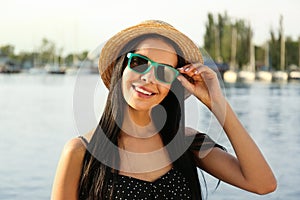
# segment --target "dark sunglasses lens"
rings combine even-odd
[[[174,79],[176,75],[176,72],[172,69],[169,67],[162,65],[158,65],[157,68],[156,74],[158,79],[166,83],[171,83]]]
[[[130,61],[130,68],[135,71],[139,73],[144,73],[148,68],[148,60],[145,59],[137,56],[133,56]]]

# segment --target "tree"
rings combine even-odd
[[[257,46],[255,46],[255,52],[256,66],[259,67],[264,66],[265,64],[265,56],[266,50],[265,52],[265,47]]]
[[[270,64],[271,68],[276,69],[274,70],[279,70],[280,62],[280,35],[277,39],[273,30],[271,30],[270,33],[270,37],[271,37],[269,42],[270,60]]]
[[[210,13],[208,13],[208,22],[206,24],[206,32],[204,36],[204,47],[205,49],[212,58],[214,59],[216,58],[215,51],[215,35],[214,30],[215,25],[213,15]]]
[[[15,47],[11,45],[7,45],[0,47],[0,55],[5,56],[11,58],[15,57],[14,56],[14,53]]]
[[[34,65],[34,53],[26,52],[20,52],[16,57],[17,62],[24,68],[26,68],[33,67]],[[27,66],[28,65],[30,66]]]
[[[298,46],[298,41],[293,41],[291,37],[287,37],[286,42],[286,53],[285,51],[286,60],[285,58],[286,66],[295,65],[299,64],[298,63],[299,51],[298,53],[299,49],[298,51],[299,47]]]
[[[225,15],[218,14],[218,19],[216,23],[213,16],[210,12],[208,15],[208,21],[206,24],[206,31],[204,37],[204,47],[206,50],[215,61],[221,61],[227,63],[231,62],[232,36],[232,32],[235,28],[237,35],[237,44],[236,63],[240,66],[244,65],[249,63],[250,44],[250,40],[252,31],[249,25],[246,25],[245,21],[240,19],[236,20],[235,23],[232,23],[230,18],[225,11]]]
[[[56,59],[56,47],[55,43],[45,38],[43,38],[40,47],[38,48],[39,52],[38,51],[39,56],[39,60],[41,63],[39,64],[43,65],[49,63],[54,63],[54,62]]]
[[[240,67],[249,63],[250,59],[250,44],[251,30],[250,26],[247,26],[244,20],[237,20],[234,26],[236,27],[237,31],[237,55],[236,57],[238,66]]]
[[[218,25],[219,29],[220,41],[220,51],[223,62],[229,63],[231,58],[231,45],[232,39],[231,34],[232,28],[231,24],[230,19],[227,14],[226,12],[223,16],[219,14],[218,19],[219,23]]]

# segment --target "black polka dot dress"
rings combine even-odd
[[[112,196],[114,200],[136,200],[134,199],[143,200],[174,200],[191,199],[191,192],[188,186],[187,181],[183,175],[178,171],[174,168],[173,168],[162,176],[153,182],[150,182],[123,175],[117,175],[117,180],[114,185],[114,191]],[[109,190],[113,187],[112,184],[112,180],[110,180]]]

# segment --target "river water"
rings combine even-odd
[[[50,199],[51,189],[56,168],[62,148],[66,141],[78,134],[77,122],[74,118],[74,103],[73,98],[76,81],[76,76],[62,75],[31,75],[27,74],[7,75],[0,74],[0,168],[0,200],[26,199],[37,200]],[[204,173],[208,188],[208,199],[291,199],[299,199],[300,195],[300,155],[300,83],[264,83],[256,82],[249,84],[238,83],[225,86],[224,91],[228,100],[244,125],[258,145],[273,169],[278,181],[278,187],[276,191],[270,194],[262,196],[249,193],[221,182],[220,186],[214,191],[217,180]],[[212,134],[213,138],[227,148],[230,153],[232,149],[223,133],[214,128],[212,120],[205,113],[203,118],[208,120],[198,119],[204,127],[196,127]],[[187,105],[187,124],[192,123],[193,119],[197,118],[194,113],[194,107]],[[95,92],[94,98],[103,100],[106,94],[104,89]],[[98,80],[97,75],[86,75],[86,79]],[[104,87],[99,84],[98,88]]]

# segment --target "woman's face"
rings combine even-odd
[[[136,110],[143,111],[147,111],[153,107],[159,104],[167,95],[170,89],[171,84],[164,83],[156,79],[155,72],[155,68],[152,66],[149,72],[145,74],[141,74],[137,73],[132,70],[127,66],[123,72],[122,83],[122,90],[124,97],[126,101],[129,106]],[[150,59],[155,62],[169,65],[175,68],[177,64],[177,55],[174,48],[169,44],[160,39],[154,38],[150,38],[143,41],[138,45],[137,49],[134,53],[142,55]]]

